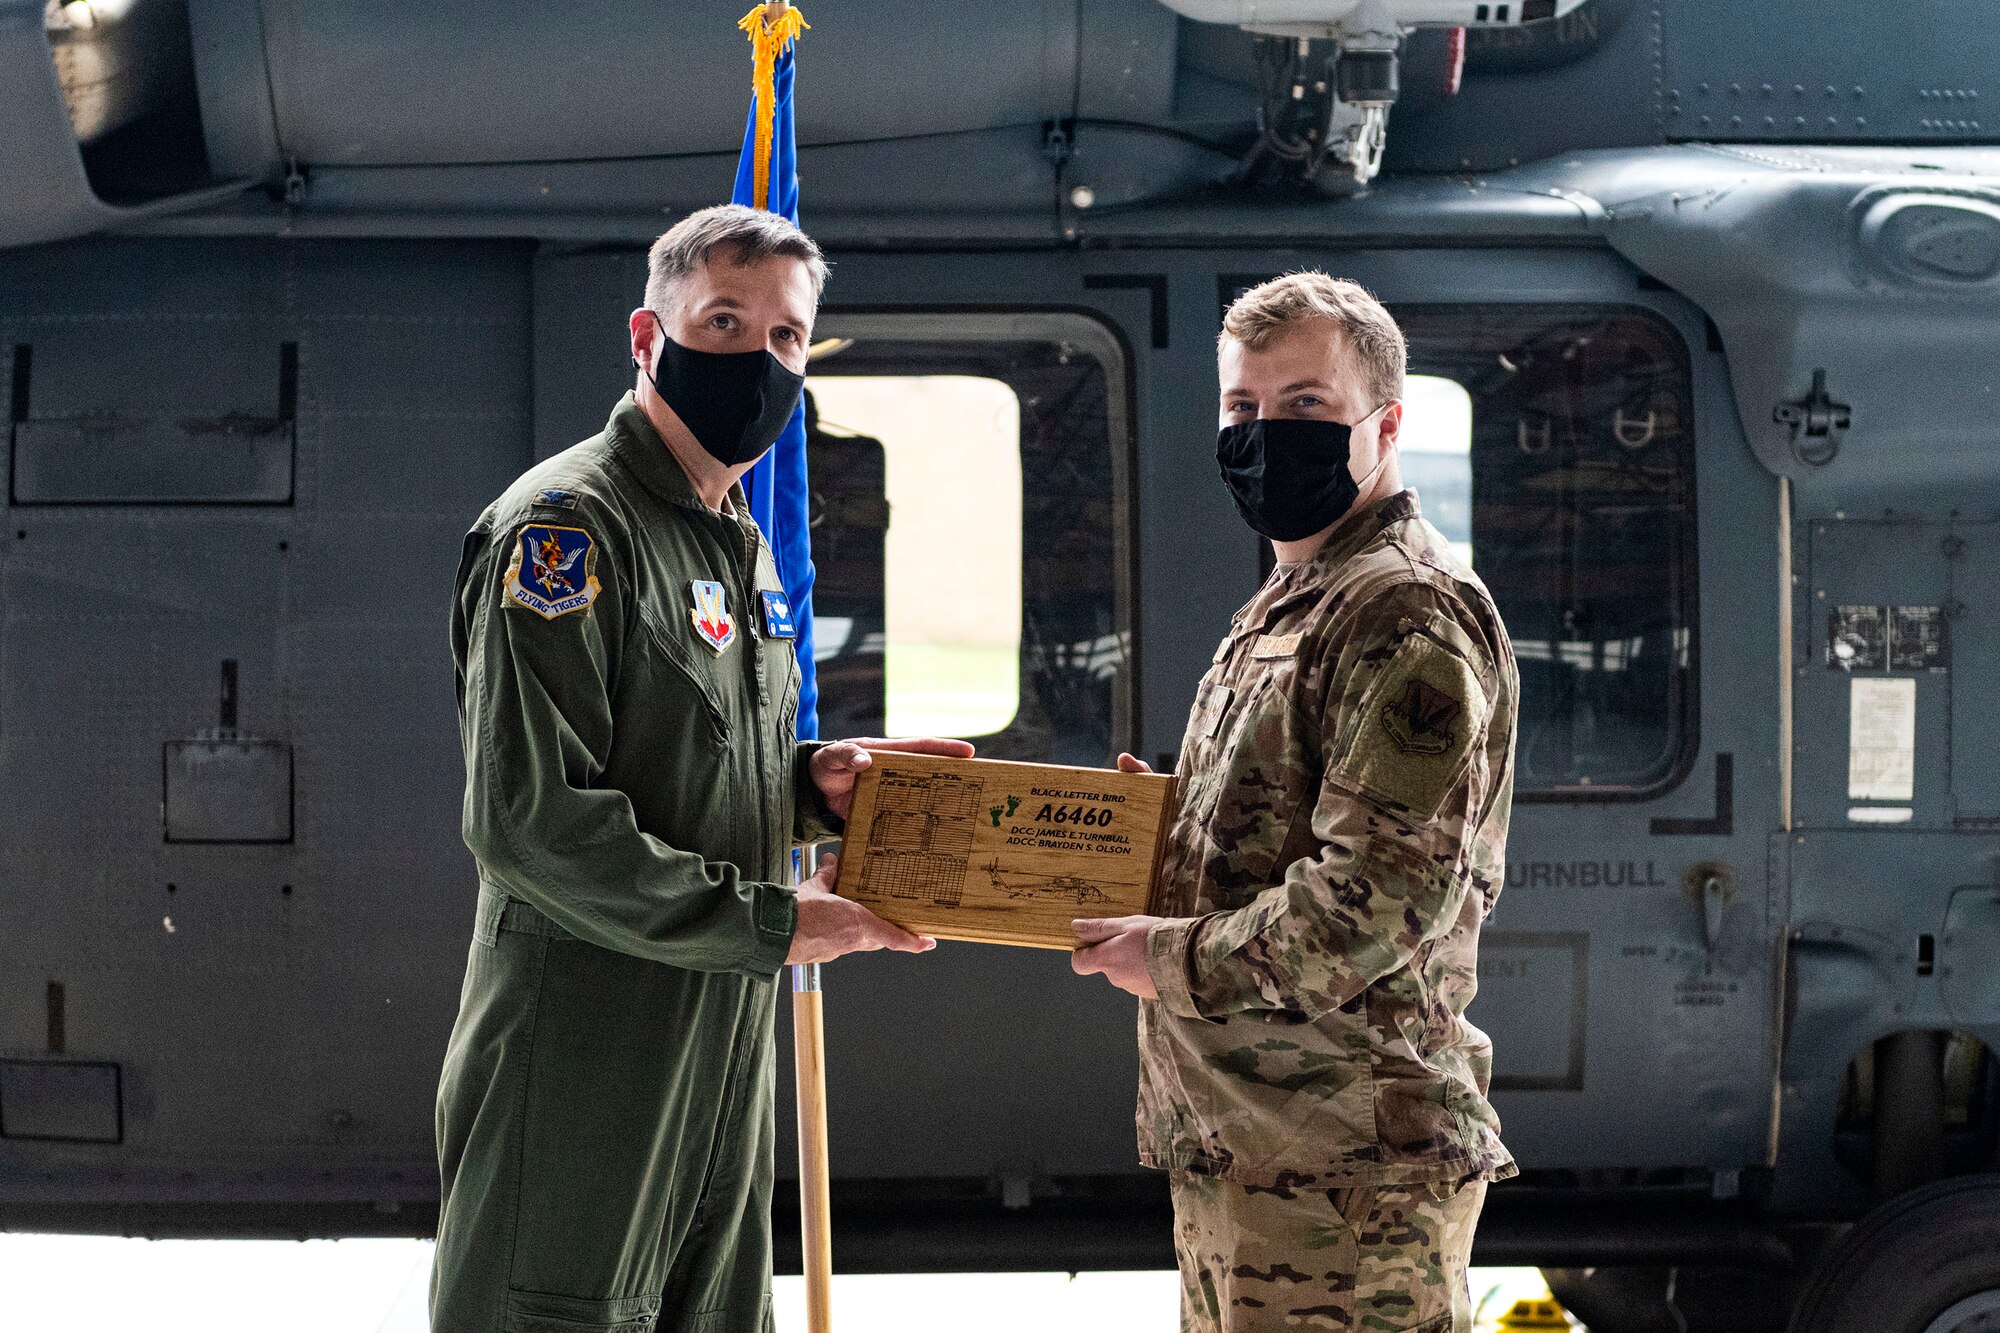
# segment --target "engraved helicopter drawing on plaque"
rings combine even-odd
[[[1050,898],[1071,899],[1080,904],[1109,902],[1107,895],[1096,885],[1082,877],[1071,875],[1047,875],[1003,870],[997,856],[983,868],[991,884],[1012,899]]]

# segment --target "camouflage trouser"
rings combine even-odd
[[[1292,1185],[1263,1188],[1177,1171],[1171,1181],[1182,1292],[1182,1333],[1260,1333],[1264,1330],[1315,1329],[1423,1333],[1469,1333],[1472,1323],[1466,1271],[1473,1235],[1487,1188],[1485,1180],[1329,1189]]]

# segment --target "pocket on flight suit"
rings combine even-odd
[[[589,1299],[509,1289],[506,1299],[504,1333],[635,1333],[652,1333],[659,1311],[660,1297],[653,1295],[606,1299]]]
[[[663,665],[673,683],[661,682],[669,692],[677,684],[694,695],[701,706],[693,710],[705,719],[705,749],[717,753],[727,746],[730,733],[728,718],[722,706],[715,676],[715,662],[699,660],[678,637],[662,626],[649,610],[641,609],[640,619],[644,628],[642,660]]]
[[[689,1333],[727,1333],[731,1329],[741,1325],[730,1308],[721,1308],[697,1313]],[[751,1322],[758,1327],[769,1327],[768,1301],[760,1310],[758,1318]]]

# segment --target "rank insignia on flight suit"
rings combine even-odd
[[[769,639],[794,639],[798,633],[785,592],[773,590],[760,590],[765,637]]]
[[[521,530],[504,579],[509,600],[548,619],[589,608],[602,587],[592,568],[595,544],[589,533],[580,528],[530,524]]]
[[[719,656],[734,642],[737,632],[735,621],[727,609],[725,588],[719,581],[697,580],[691,583],[693,605],[690,615],[696,634]]]

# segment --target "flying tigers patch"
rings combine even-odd
[[[1463,777],[1472,752],[1484,740],[1486,700],[1473,665],[1429,636],[1417,632],[1404,639],[1362,696],[1357,715],[1350,719],[1351,737],[1334,774],[1348,783],[1425,819],[1435,816]]]
[[[504,580],[509,600],[549,619],[590,607],[602,589],[593,571],[595,542],[584,529],[533,523],[520,530]]]

